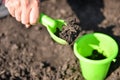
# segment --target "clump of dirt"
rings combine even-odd
[[[61,66],[60,65],[57,71],[56,78],[56,80],[84,80],[84,79],[81,74],[81,71],[79,69],[81,68],[77,65],[75,64],[78,63],[79,64],[77,60],[73,60],[75,61],[71,60],[66,62]]]
[[[92,55],[91,55],[87,57],[88,59],[97,60],[105,59],[106,58],[103,54],[98,52],[97,50],[93,50]]]
[[[56,35],[65,40],[70,44],[73,42],[74,42],[74,41],[78,36],[79,32],[80,34],[81,29],[79,25],[79,23],[77,23],[75,17],[73,20],[73,18],[69,20],[66,20],[67,25],[64,25],[62,31],[57,31],[57,34]]]
[[[1,55],[0,56],[0,80],[83,80],[83,78],[79,69],[79,66],[75,64],[79,62],[76,60],[69,60],[64,63],[63,64],[63,65],[57,67],[59,68],[56,68],[49,63],[45,61],[36,61],[35,58],[34,54],[32,54],[32,53],[28,55],[27,53],[21,54],[17,53],[12,55],[15,57],[6,56],[9,54],[7,52],[1,51],[0,50]]]

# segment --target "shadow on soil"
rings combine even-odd
[[[67,0],[68,3],[76,15],[78,17],[80,21],[80,25],[82,29],[83,30],[87,31],[92,30],[95,32],[99,32],[107,34],[114,38],[118,44],[119,48],[120,47],[120,43],[119,45],[120,40],[120,36],[116,36],[114,35],[112,30],[115,26],[116,25],[112,25],[105,27],[107,28],[103,28],[98,26],[105,18],[102,12],[101,13],[101,9],[105,8],[104,7],[104,3],[103,0],[91,0],[93,1],[89,0]],[[119,55],[120,57],[120,53],[118,51],[117,61],[114,63],[113,61],[112,63],[109,70],[108,75],[108,76],[120,66],[120,60]]]

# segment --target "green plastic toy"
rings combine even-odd
[[[87,34],[77,39],[74,44],[74,53],[75,55],[79,60],[82,73],[85,79],[86,80],[105,80],[105,78],[108,72],[111,62],[117,60],[115,59],[118,53],[118,46],[115,40],[111,37],[105,34],[101,33],[90,33],[92,34]],[[94,60],[86,58],[94,53],[91,52],[94,50],[96,50],[103,55],[107,57],[107,58],[99,60]]]
[[[61,44],[66,45],[69,43],[67,41],[55,35],[55,33],[57,30],[58,28],[61,32],[63,26],[66,25],[65,21],[60,19],[55,20],[48,16],[43,13],[40,14],[39,23],[43,25],[47,28],[47,29],[49,33],[53,40],[54,40],[58,43]]]

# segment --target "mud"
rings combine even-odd
[[[101,60],[107,58],[103,55],[104,54],[97,51],[98,50],[93,50],[92,53],[93,54],[87,57],[86,58],[94,60]]]

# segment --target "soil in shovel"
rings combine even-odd
[[[93,50],[93,51],[92,55],[91,55],[87,57],[88,59],[97,60],[105,59],[106,58],[103,54],[98,52],[97,50]]]
[[[58,35],[57,36],[65,40],[70,44],[76,39],[81,30],[80,25],[79,27],[79,23],[77,23],[75,18],[73,19],[73,18],[66,21],[67,25],[63,26],[63,27],[62,31],[59,30],[55,32],[58,32],[54,34]]]

